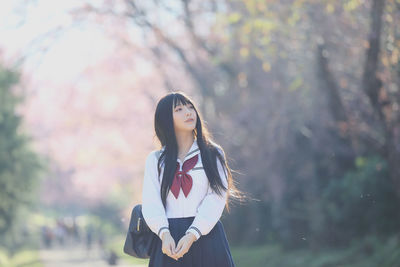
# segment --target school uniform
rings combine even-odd
[[[227,192],[223,190],[222,197],[212,191],[202,164],[201,155],[196,138],[183,162],[177,158],[177,166],[173,183],[167,197],[166,210],[162,203],[160,192],[161,182],[163,178],[163,165],[159,177],[157,167],[158,157],[165,148],[153,151],[147,156],[145,170],[142,195],[142,214],[148,226],[158,237],[152,247],[150,255],[149,267],[171,267],[175,266],[186,267],[235,267],[222,222],[220,220],[227,198]],[[188,232],[193,233],[196,237],[188,252],[176,261],[162,252],[162,245],[161,236],[166,230],[170,232],[177,246],[180,239]],[[223,183],[227,188],[227,177],[220,161],[217,158],[217,167]]]

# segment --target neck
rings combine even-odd
[[[194,132],[176,132],[176,136],[178,148],[178,154],[183,154],[187,153],[190,148],[193,144],[195,139],[193,133]]]

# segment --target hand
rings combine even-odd
[[[189,232],[179,240],[178,244],[176,247],[174,256],[178,259],[188,252],[191,246],[196,239],[196,236],[192,233]]]
[[[175,259],[176,261],[177,259],[174,254],[175,248],[175,241],[171,235],[170,232],[164,232],[162,236],[162,252],[170,257]]]

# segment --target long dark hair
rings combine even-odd
[[[166,208],[166,199],[171,186],[175,172],[178,153],[178,147],[175,133],[172,113],[174,108],[179,104],[185,105],[190,104],[194,107],[197,117],[196,126],[193,133],[197,140],[198,146],[200,150],[203,167],[207,176],[208,180],[213,191],[220,195],[222,194],[221,190],[228,190],[228,199],[226,206],[229,213],[229,198],[243,199],[242,193],[236,188],[232,177],[232,173],[227,161],[224,150],[221,147],[211,140],[211,135],[204,124],[198,111],[193,101],[186,95],[182,92],[172,92],[161,98],[157,105],[155,115],[154,124],[156,135],[164,149],[159,158],[157,166],[159,175],[163,163],[164,169],[160,192],[164,208]],[[224,169],[227,174],[228,188],[223,185],[217,166],[217,156],[220,161]]]

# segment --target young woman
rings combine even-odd
[[[223,226],[220,219],[225,206],[229,209],[228,200],[230,196],[240,198],[240,191],[235,188],[230,170],[223,149],[211,140],[198,111],[191,99],[181,92],[173,92],[163,97],[158,103],[155,114],[155,132],[162,146],[161,150],[154,150],[147,156],[144,177],[142,197],[142,211],[144,219],[151,230],[159,237],[151,250],[149,267],[166,267],[170,266],[191,267],[228,267],[235,266],[231,254]]]

